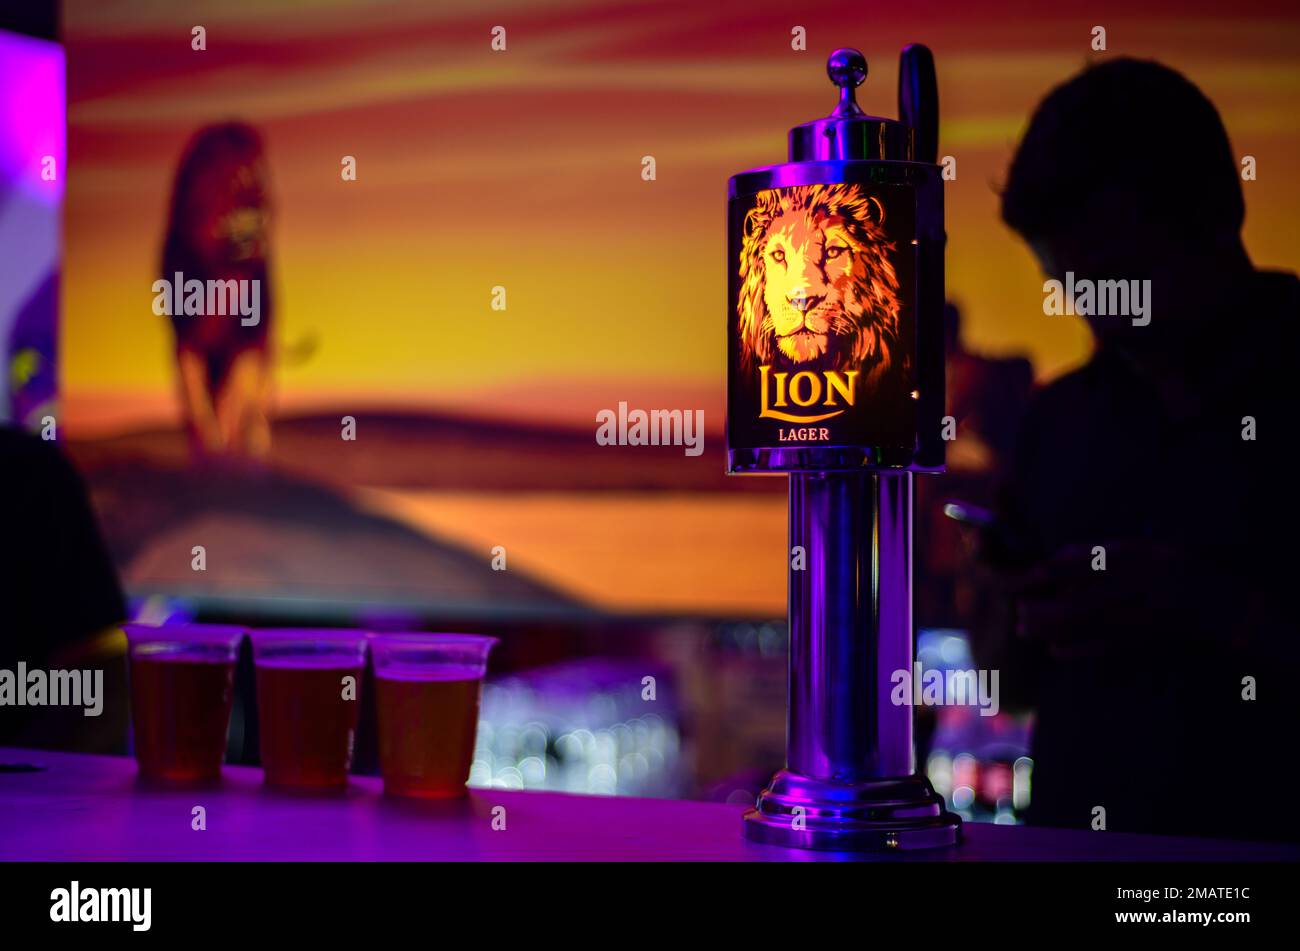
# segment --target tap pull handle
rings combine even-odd
[[[914,129],[915,141],[915,161],[937,163],[938,141],[938,103],[937,82],[933,55],[925,45],[911,44],[903,49],[900,59],[899,92],[899,118]]]

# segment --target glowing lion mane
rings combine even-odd
[[[828,370],[860,367],[866,379],[878,378],[892,369],[905,370],[909,349],[900,346],[900,314],[899,281],[888,254],[896,247],[885,238],[883,205],[853,184],[801,186],[761,192],[745,218],[739,272],[742,281],[737,306],[741,369],[748,370],[782,356],[789,366]]]

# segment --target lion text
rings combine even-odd
[[[792,375],[786,372],[771,373],[771,366],[763,365],[760,369],[760,416],[796,423],[812,423],[831,418],[845,411],[845,405],[853,407],[856,397],[856,386],[860,371],[854,370],[844,372],[824,371],[817,373],[804,370]],[[828,411],[809,414],[791,413],[792,405],[802,409],[819,407]]]

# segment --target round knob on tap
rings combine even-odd
[[[854,89],[865,81],[868,73],[868,65],[865,56],[858,50],[851,48],[841,48],[834,51],[827,60],[827,75],[840,90],[840,100],[832,115],[837,117],[860,116],[865,115],[856,102]]]

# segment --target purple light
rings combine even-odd
[[[0,193],[17,189],[50,205],[57,205],[62,199],[66,157],[64,52],[61,46],[51,42],[0,32],[0,182]],[[55,174],[49,181],[42,173],[47,155],[53,157]]]

